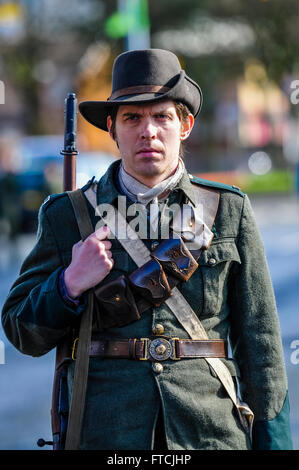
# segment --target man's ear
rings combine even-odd
[[[189,114],[187,120],[181,123],[181,140],[184,140],[189,137],[190,134],[192,130],[194,123],[194,116],[191,114]]]
[[[110,115],[108,115],[107,120],[107,126],[110,137],[114,140],[117,146],[118,149],[119,147],[118,142],[116,136],[115,127],[113,132],[112,130],[112,124],[113,122]]]
[[[110,137],[114,140],[114,138],[111,132],[112,122],[111,116],[109,115],[108,114],[107,121],[107,126]]]

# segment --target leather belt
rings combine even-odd
[[[179,360],[183,358],[197,358],[214,357],[227,358],[227,341],[222,339],[206,340],[196,340],[172,338],[161,336],[151,338],[108,340],[91,340],[89,357],[115,358],[122,359],[159,361],[172,360]],[[76,353],[76,348],[77,340],[75,340],[73,345],[72,358],[75,359]]]

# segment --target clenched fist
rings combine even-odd
[[[69,295],[74,299],[90,288],[94,287],[105,278],[112,268],[113,264],[113,260],[111,251],[109,251],[111,247],[111,242],[105,239],[110,236],[110,231],[108,227],[101,227],[83,241],[82,240],[75,244],[72,249],[72,260],[65,272],[64,277],[66,287]]]

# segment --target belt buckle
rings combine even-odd
[[[168,360],[166,359],[176,360],[180,360],[180,358],[176,356],[175,341],[180,338],[171,338],[167,339],[161,336],[153,339],[147,338],[140,338],[141,341],[144,341],[144,353],[143,357],[139,358],[139,360],[153,360],[158,362]]]

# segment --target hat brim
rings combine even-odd
[[[91,124],[105,131],[108,131],[107,124],[107,118],[113,107],[126,104],[137,104],[148,103],[170,99],[174,101],[179,101],[186,105],[195,118],[199,114],[202,104],[202,92],[197,83],[185,75],[184,71],[181,71],[178,81],[171,89],[164,93],[146,93],[121,96],[114,100],[100,101],[84,101],[79,104],[79,110],[82,116]]]

